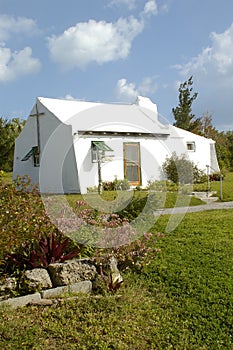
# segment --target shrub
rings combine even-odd
[[[172,182],[169,180],[149,180],[147,184],[147,189],[150,191],[156,191],[163,192],[167,191],[172,192],[177,192],[178,190],[178,186],[176,183]]]
[[[107,191],[124,190],[128,190],[130,187],[127,179],[120,180],[116,178],[115,177],[114,181],[106,181],[102,183],[103,189],[103,190]]]
[[[5,174],[6,173],[2,170],[0,170],[0,181],[2,178]]]
[[[125,208],[118,212],[118,214],[122,219],[124,218],[130,221],[134,220],[136,218],[141,214],[142,214],[145,207],[146,205],[147,207],[147,214],[151,214],[149,213],[152,212],[157,208],[159,203],[159,199],[156,193],[152,193],[148,195],[143,194],[142,196],[141,194],[138,196],[134,196],[131,201]]]
[[[73,243],[69,238],[65,238],[61,233],[57,232],[49,235],[45,235],[32,242],[29,241],[24,243],[19,247],[15,253],[9,254],[6,255],[6,264],[9,271],[11,272],[14,270],[14,266],[17,266],[21,269],[31,269],[41,267],[47,268],[49,264],[57,262],[63,262],[78,256],[80,257],[80,255],[83,245]]]
[[[117,188],[115,188],[115,184],[114,181],[106,181],[102,183],[102,187],[104,191],[113,191]]]
[[[222,174],[218,173],[212,173],[214,174],[210,174],[209,177],[210,181],[220,181],[220,180],[222,176],[222,180],[224,178]]]
[[[98,192],[98,187],[96,186],[92,186],[94,187],[87,187],[87,191],[88,193],[93,192]]]
[[[120,271],[124,271],[128,269],[138,272],[144,267],[142,266],[148,265],[157,253],[161,252],[161,250],[156,248],[154,243],[160,238],[164,238],[164,235],[159,233],[152,234],[150,233],[146,233],[141,236],[143,237],[133,240],[129,244],[123,245],[109,249],[97,249],[92,259],[97,265],[97,270],[101,266],[108,267],[108,263],[111,256],[115,257],[118,263],[118,267]]]
[[[204,174],[194,163],[186,158],[184,154],[179,157],[177,155],[174,151],[171,157],[166,159],[162,166],[162,168],[168,179],[177,184],[179,183],[184,184],[189,184],[198,182],[198,178],[199,180]]]
[[[139,237],[135,229],[129,224],[129,220],[136,218],[143,210],[146,203],[152,214],[157,200],[156,196],[146,196],[134,198],[128,206],[119,213],[106,214],[89,207],[85,201],[76,201],[75,214],[66,204],[59,208],[59,197],[55,196],[45,198],[43,202],[37,189],[31,185],[29,178],[25,177],[16,181],[11,185],[0,184],[0,267],[2,272],[14,273],[19,282],[22,275],[21,271],[38,267],[44,267],[53,262],[61,262],[77,256],[95,256],[94,260],[98,263],[104,262],[107,256],[114,255],[119,263],[119,268],[123,270],[128,268],[139,269],[157,250],[151,249],[152,235],[141,232]],[[46,213],[43,203],[50,203],[58,216],[53,225]],[[75,243],[72,238],[77,241],[83,243]],[[146,214],[144,220],[149,219]],[[91,241],[86,241],[88,236]],[[94,246],[103,247],[98,249]]]
[[[115,178],[114,182],[115,188],[115,190],[128,190],[130,187],[128,180],[125,178],[121,180],[116,178]]]
[[[56,230],[55,226],[53,226],[47,216],[40,196],[36,188],[32,188],[27,177],[20,180],[19,179],[11,185],[5,185],[4,183],[0,183],[0,258],[2,258],[5,253],[9,253],[13,251],[24,242],[28,240],[34,240],[42,234],[52,232]]]

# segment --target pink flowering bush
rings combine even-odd
[[[97,267],[104,267],[111,256],[117,258],[119,270],[132,269],[139,272],[143,265],[148,264],[159,251],[156,247],[156,239],[164,237],[160,234],[138,233],[129,222],[130,215],[126,218],[120,213],[104,213],[89,207],[85,201],[76,201],[75,207],[71,208],[65,200],[58,196],[47,196],[42,199],[36,188],[32,186],[28,178],[19,179],[12,185],[6,185],[0,182],[0,261],[1,265],[9,268],[14,265],[22,268],[46,266],[53,261],[62,261],[75,256],[84,257],[91,257]]]
[[[155,256],[157,254],[161,252],[161,250],[155,247],[155,242],[159,239],[163,239],[165,235],[158,233],[154,234],[148,233],[143,234],[142,237],[137,238],[139,239],[132,240],[132,231],[124,231],[124,233],[129,234],[127,242],[122,242],[126,244],[124,244],[109,248],[110,249],[97,249],[93,258],[96,264],[101,266],[102,265],[106,266],[111,256],[114,256],[118,262],[118,266],[119,270],[124,271],[128,269],[138,272],[142,269],[143,266],[148,265]]]

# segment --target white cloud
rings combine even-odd
[[[37,27],[36,22],[32,19],[21,17],[14,18],[13,16],[5,15],[0,15],[0,41],[4,41],[8,40],[11,35],[14,34],[28,34],[30,35],[38,30]]]
[[[128,83],[126,79],[122,79],[118,80],[116,88],[116,96],[118,100],[125,102],[134,102],[137,96],[140,95],[147,96],[155,92],[157,89],[156,77],[147,77],[143,79],[143,80],[137,87],[135,83]]]
[[[97,64],[101,64],[127,58],[130,52],[132,42],[137,35],[143,30],[144,24],[133,17],[129,17],[128,19],[121,18],[115,23],[108,23],[104,21],[97,22],[94,20],[89,20],[88,22],[78,23],[74,26],[69,28],[60,36],[53,36],[48,38],[48,46],[50,51],[51,59],[65,68],[70,69],[76,67],[83,68],[92,62],[96,62]]]
[[[0,47],[0,82],[5,82],[15,80],[19,76],[31,74],[38,72],[41,66],[40,61],[37,59],[32,57],[32,50],[30,47],[26,47],[20,51],[13,52],[8,48],[4,47]]]
[[[176,66],[180,71],[182,75],[186,76],[192,74],[197,74],[205,79],[208,78],[219,78],[228,80],[233,78],[233,22],[232,25],[224,32],[220,34],[213,32],[210,36],[212,43],[212,45],[203,49],[201,53],[195,57],[192,58],[189,62],[184,65]]]
[[[134,83],[127,83],[127,80],[125,79],[121,79],[117,81],[116,92],[117,99],[122,101],[123,102],[133,102],[139,94],[139,93]]]
[[[130,9],[128,10],[133,10],[131,9],[135,8],[136,4],[136,0],[111,0],[109,4],[111,6],[118,6],[125,5]]]
[[[140,94],[145,96],[153,93],[157,90],[158,86],[158,85],[156,81],[157,77],[155,76],[151,76],[153,77],[145,77],[141,83],[140,84],[138,88]]]
[[[228,29],[221,33],[212,32],[210,36],[211,44],[205,48],[195,57],[193,57],[187,64],[175,66],[180,72],[182,77],[186,79],[192,75],[193,75],[197,92],[198,90],[198,98],[195,104],[199,114],[205,110],[209,110],[222,121],[217,126],[218,128],[223,129],[225,124],[232,125],[232,97],[233,75],[233,22]]]
[[[157,15],[158,13],[158,8],[156,0],[148,0],[145,5],[144,8],[143,13],[141,14],[149,16],[152,15]]]

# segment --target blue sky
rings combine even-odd
[[[193,90],[199,93],[192,110],[198,118],[208,111],[212,116],[213,124],[220,130],[233,130],[233,0],[61,0],[57,1],[51,0],[0,0],[0,115],[9,118],[16,116],[26,118],[38,96],[104,102],[134,102],[137,95],[149,96],[157,105],[159,113],[170,122],[174,122],[171,110],[178,105],[178,86],[193,75]]]

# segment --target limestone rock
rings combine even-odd
[[[29,290],[35,290],[33,291],[44,289],[52,288],[52,283],[49,275],[46,269],[40,268],[35,268],[37,269],[30,270],[26,270],[24,274],[25,280],[29,288]]]
[[[41,300],[41,296],[40,293],[34,293],[36,294],[32,294],[24,296],[13,298],[11,298],[3,301],[2,300],[0,304],[3,306],[5,305],[9,306],[13,308],[15,308],[27,305],[30,303]]]
[[[54,287],[62,286],[67,285],[74,284],[83,281],[93,281],[96,275],[96,269],[94,265],[92,265],[88,259],[81,259],[79,260],[75,259],[62,263],[56,263],[48,265],[48,270]]]
[[[8,277],[6,278],[2,281],[0,283],[0,295],[8,294],[10,292],[16,289],[17,285],[16,279],[13,277]]]
[[[117,265],[117,261],[115,257],[113,256],[112,256],[109,261],[109,263],[111,274],[111,278],[113,287],[114,287],[118,284],[121,284],[123,281],[123,279],[118,269]]]
[[[63,295],[63,294],[67,294],[71,293],[75,294],[84,293],[90,293],[92,289],[92,282],[90,281],[83,281],[67,286],[61,286],[54,288],[46,290],[41,291],[41,295],[43,299],[49,299],[56,298]]]

